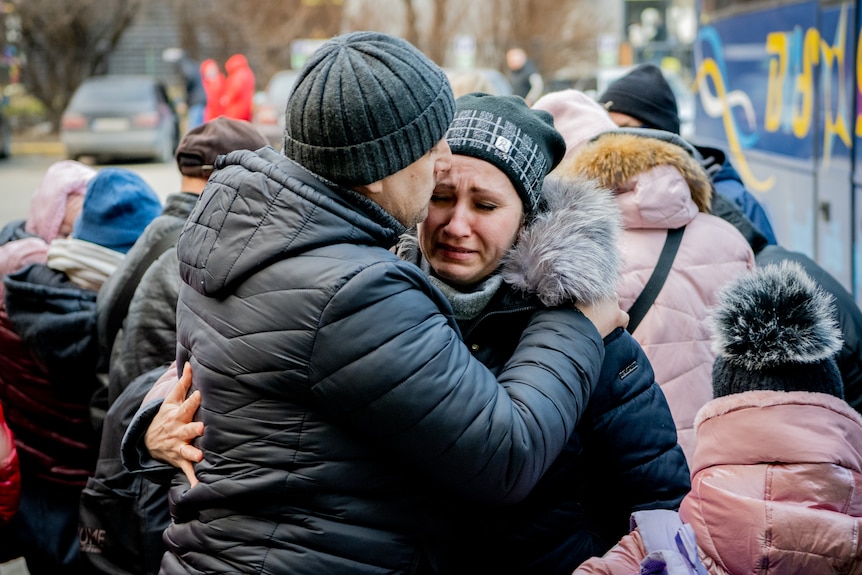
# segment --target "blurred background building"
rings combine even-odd
[[[34,122],[37,109],[54,129],[74,89],[84,78],[99,74],[126,73],[153,75],[166,83],[173,98],[182,99],[182,81],[174,64],[161,58],[165,48],[180,48],[198,62],[208,57],[222,63],[235,52],[244,54],[255,72],[259,91],[277,71],[298,67],[316,44],[335,34],[358,29],[373,29],[396,34],[415,44],[440,65],[450,68],[487,68],[505,71],[505,51],[515,45],[523,47],[544,78],[546,90],[573,87],[596,91],[603,72],[647,61],[656,62],[689,79],[695,27],[694,0],[383,0],[1,0],[0,5],[0,29],[3,48],[0,64],[0,86],[7,97],[7,115],[13,115],[19,129]]]

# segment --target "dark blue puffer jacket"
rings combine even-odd
[[[677,437],[672,415],[646,355],[632,335],[620,328],[604,339],[605,355],[600,378],[586,411],[559,457],[526,499],[512,506],[487,506],[477,509],[459,544],[463,559],[454,573],[487,573],[568,575],[590,556],[601,556],[629,531],[629,519],[632,512],[649,509],[677,509],[690,487],[689,470]],[[531,317],[541,306],[538,300],[592,300],[613,284],[615,227],[619,225],[619,212],[609,191],[598,189],[591,182],[550,180],[546,182],[544,194],[549,210],[530,225],[508,257],[502,273],[507,279],[477,317],[459,322],[465,342],[478,360],[495,372],[503,371]],[[411,261],[419,259],[415,238],[405,236],[399,244],[399,254]]]
[[[492,504],[516,503],[526,496],[560,453],[583,413],[605,357],[600,337],[589,321],[569,305],[534,313],[508,366],[496,378],[464,347],[447,301],[418,268],[388,251],[404,228],[373,203],[347,190],[335,191],[269,148],[258,152],[238,151],[223,157],[181,235],[178,251],[183,282],[178,307],[178,361],[190,361],[204,401],[198,414],[207,428],[199,443],[206,457],[195,469],[201,483],[190,489],[178,477],[171,492],[172,523],[164,534],[169,550],[161,564],[164,573],[237,572],[262,573],[450,573],[450,547],[465,501]]]

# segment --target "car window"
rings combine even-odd
[[[78,89],[72,99],[71,106],[76,107],[81,106],[86,107],[93,103],[147,103],[155,100],[155,95],[152,84],[138,82],[124,81],[101,82],[85,82]]]

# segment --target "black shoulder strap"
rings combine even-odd
[[[638,297],[628,311],[629,317],[629,323],[627,329],[630,333],[634,332],[661,290],[671,267],[685,230],[685,226],[676,229],[668,230],[665,242],[654,271]]]
[[[106,370],[109,363],[111,352],[115,338],[127,314],[130,303],[136,289],[143,275],[157,259],[178,241],[175,233],[166,233],[144,253],[125,283],[120,288],[113,306],[106,310],[107,317],[99,320],[99,327],[104,329],[104,347],[101,352],[106,355],[100,359],[102,367]]]

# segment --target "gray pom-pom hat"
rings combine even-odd
[[[797,263],[786,261],[779,264],[758,268],[725,286],[713,311],[713,348],[717,355],[713,368],[714,397],[754,390],[803,391],[826,393],[843,399],[843,384],[834,357],[843,344],[836,319],[833,300]]]

